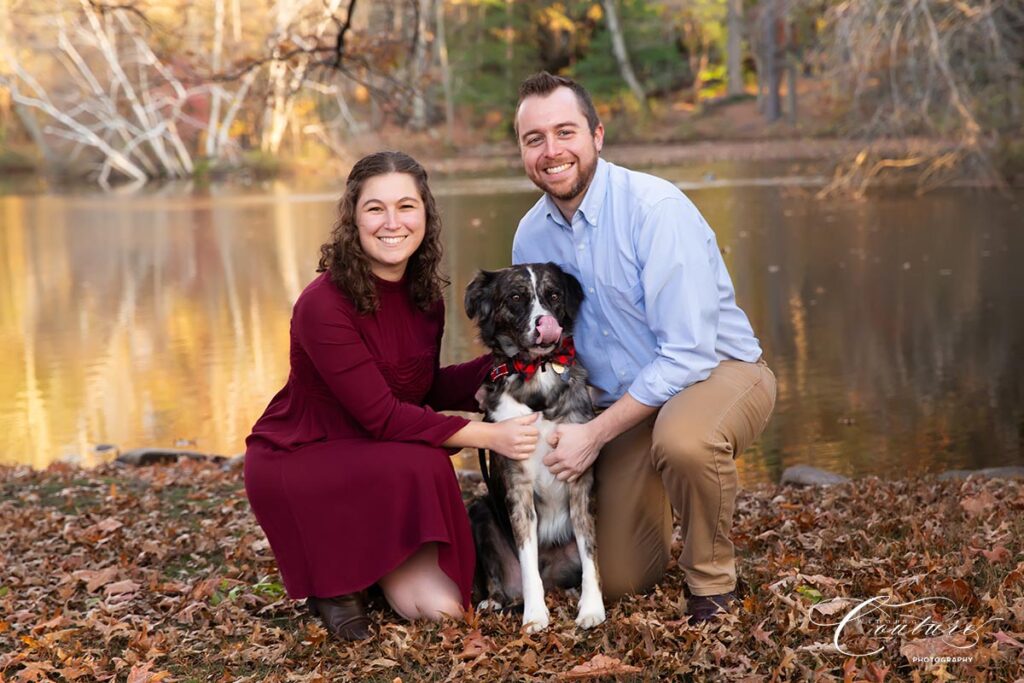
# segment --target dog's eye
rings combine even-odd
[[[522,300],[522,296],[519,294],[514,294],[511,296],[511,300],[518,303]]]
[[[560,297],[559,296],[557,292],[553,292],[549,294],[549,299],[554,302],[558,301]]]

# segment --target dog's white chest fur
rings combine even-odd
[[[538,540],[542,546],[565,543],[571,536],[572,532],[569,504],[569,489],[566,483],[557,479],[543,462],[543,458],[552,450],[547,440],[558,425],[541,417],[533,424],[540,430],[538,446],[529,459],[516,462],[532,482],[538,522]],[[530,408],[504,393],[490,417],[495,421],[528,415],[533,412]],[[548,382],[558,382],[562,381],[553,371],[536,374],[531,381]]]

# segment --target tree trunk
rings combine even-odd
[[[787,90],[787,120],[792,125],[796,125],[797,119],[797,88],[798,62],[793,35],[793,28],[787,15],[783,22],[783,40],[782,53],[786,72]]]
[[[795,55],[791,54],[787,58],[787,114],[788,120],[791,125],[796,125],[798,116],[798,105],[797,82],[799,67],[797,59]]]
[[[741,95],[744,91],[744,86],[742,70],[742,0],[727,0],[727,72],[728,76],[727,89],[727,94],[731,96]]]
[[[428,69],[427,58],[429,53],[427,47],[427,16],[430,10],[431,0],[418,0],[414,6],[416,13],[415,31],[413,49],[411,56],[411,63],[408,70],[408,80],[407,84],[413,94],[412,105],[409,127],[414,130],[422,130],[426,128],[426,104],[424,74]]]
[[[445,0],[435,0],[436,40],[444,97],[446,136],[447,141],[450,145],[453,140],[454,116],[454,102],[449,61],[446,41],[445,22]]]
[[[615,0],[603,0],[608,29],[611,35],[613,51],[622,77],[642,108],[647,109],[646,95],[636,77],[630,62],[625,42],[616,11]]]
[[[242,28],[240,0],[232,0],[232,38],[235,44],[240,43],[242,39]]]
[[[765,88],[764,97],[764,114],[766,121],[770,123],[779,119],[781,114],[780,83],[780,71],[778,67],[776,33],[775,29],[776,19],[776,0],[762,0],[761,9],[762,33],[762,57],[761,61],[762,71],[759,75],[760,86]]]
[[[205,156],[211,158],[218,155],[217,144],[219,139],[218,130],[218,125],[220,114],[222,93],[220,87],[215,86],[210,89],[209,97],[208,122],[205,143]],[[211,68],[214,73],[220,72],[224,39],[225,13],[224,0],[214,0],[214,32],[211,59]]]
[[[703,83],[701,75],[707,68],[710,58],[709,47],[701,44],[699,53],[694,56],[691,60],[691,68],[694,75],[694,79],[692,87],[692,97],[694,105],[699,108],[701,103],[699,97]]]
[[[20,122],[22,127],[28,135],[42,156],[45,164],[50,167],[56,160],[38,122],[30,108],[25,106],[12,97],[11,102],[11,108]],[[6,55],[11,48],[10,41],[11,30],[8,0],[0,0],[0,56]]]
[[[41,154],[46,166],[52,166],[57,160],[45,138],[37,120],[31,110],[18,102],[14,100],[12,107],[21,124]]]
[[[505,58],[504,62],[505,66],[505,78],[507,85],[510,89],[516,88],[515,79],[515,75],[513,72],[514,48],[514,25],[513,21],[514,17],[513,7],[515,0],[506,0],[505,7]]]
[[[216,143],[216,147],[219,151],[223,151],[229,140],[229,136],[230,130],[239,111],[247,96],[252,83],[255,79],[258,72],[254,69],[249,71],[243,78],[241,85],[236,91],[226,112],[223,121],[219,125],[218,139]]]

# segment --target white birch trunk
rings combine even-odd
[[[222,93],[220,87],[212,87],[209,94],[210,102],[208,113],[208,124],[205,141],[205,155],[209,158],[215,158],[218,154],[217,144],[220,140],[219,129],[219,123]],[[214,29],[213,44],[211,54],[211,68],[214,73],[220,72],[221,67],[224,37],[225,19],[224,0],[214,0]]]
[[[454,119],[454,100],[446,39],[445,0],[436,0],[435,5],[436,35],[438,59],[440,67],[444,100],[446,132],[446,137],[449,144],[453,141]]]
[[[427,47],[427,16],[430,10],[430,0],[417,0],[416,40],[408,73],[409,77],[408,85],[413,94],[412,109],[410,121],[410,127],[414,130],[423,130],[426,126],[426,103],[424,91],[423,75],[427,70],[427,58],[429,54]]]
[[[613,52],[619,67],[620,73],[630,90],[641,106],[645,109],[647,108],[646,96],[639,82],[636,77],[630,62],[623,33],[618,18],[614,0],[602,0],[605,12],[608,28],[612,38]]]

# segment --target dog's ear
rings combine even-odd
[[[566,311],[570,319],[575,319],[584,298],[584,291],[579,281],[574,276],[558,267],[556,264],[550,264],[561,272],[563,290],[565,293],[565,305]]]
[[[491,294],[496,278],[497,272],[480,270],[468,287],[465,294],[464,305],[468,317],[474,320],[487,317],[491,313],[492,304]]]

